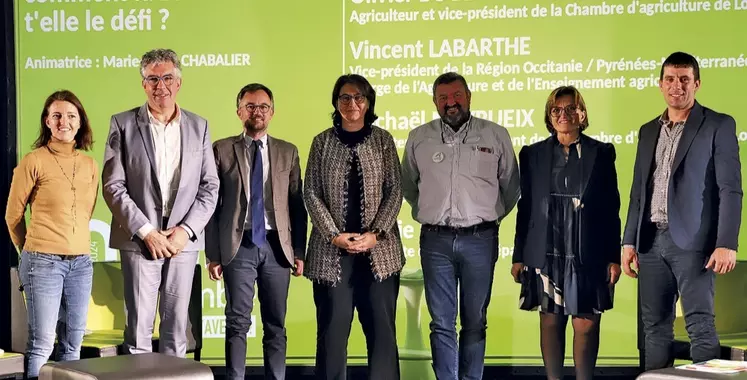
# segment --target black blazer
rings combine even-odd
[[[600,142],[581,133],[582,184],[580,218],[580,247],[579,258],[582,265],[586,267],[606,267],[610,263],[620,263],[620,238],[621,224],[619,215],[620,203],[615,165],[616,152],[612,144]],[[551,137],[543,141],[522,148],[519,155],[521,184],[521,198],[518,205],[513,263],[521,262],[531,267],[541,268],[545,265],[548,225],[549,200],[551,189],[553,155],[556,139]]]
[[[701,252],[710,255],[717,246],[736,250],[741,220],[742,194],[741,168],[735,121],[731,116],[719,113],[702,106],[696,101],[685,124],[674,158],[668,192],[668,216],[669,230],[675,244],[682,249]],[[648,220],[649,204],[648,183],[653,173],[653,166],[660,128],[657,117],[641,127],[634,169],[628,213],[623,242],[640,248],[641,225]]]

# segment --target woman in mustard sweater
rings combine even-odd
[[[37,377],[40,369],[52,352],[55,341],[55,332],[59,319],[66,321],[58,330],[58,361],[78,360],[85,328],[93,274],[91,258],[89,254],[90,244],[89,224],[98,194],[99,171],[95,161],[80,151],[90,149],[92,144],[92,132],[87,115],[80,101],[72,92],[64,90],[53,93],[47,98],[41,116],[41,130],[33,150],[22,159],[14,170],[5,218],[13,243],[21,253],[20,274],[28,311],[28,340],[26,352],[26,374],[28,378]],[[27,206],[31,208],[30,221],[27,227],[24,217]]]

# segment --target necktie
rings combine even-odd
[[[252,226],[252,242],[258,247],[263,246],[266,242],[265,213],[263,194],[263,165],[261,151],[263,143],[259,140],[253,140],[254,151],[251,170],[250,181],[250,206]]]

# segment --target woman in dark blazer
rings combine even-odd
[[[613,288],[620,275],[620,203],[615,166],[615,150],[612,144],[603,143],[582,134],[589,124],[584,99],[575,87],[559,87],[549,95],[545,108],[545,123],[551,136],[543,141],[522,148],[519,156],[522,194],[518,207],[512,274],[515,281],[521,283],[520,309],[540,311],[541,349],[548,379],[562,379],[566,324],[570,315],[574,331],[573,352],[577,380],[592,379],[598,351],[601,313],[613,307]]]

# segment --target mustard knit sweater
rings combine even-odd
[[[46,146],[33,150],[22,159],[14,170],[5,218],[13,243],[18,247],[31,252],[58,254],[88,254],[90,250],[90,238],[89,223],[97,198],[99,177],[98,166],[94,160],[74,148],[74,142],[68,143],[53,141]],[[24,216],[27,205],[30,205],[30,222],[27,230]]]

